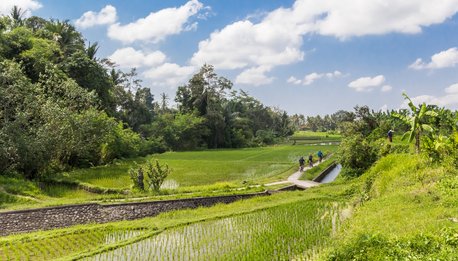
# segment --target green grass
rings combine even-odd
[[[446,166],[434,165],[413,155],[398,154],[388,156],[380,160],[360,178],[350,180],[340,177],[334,182],[304,191],[278,193],[271,196],[248,199],[225,205],[221,204],[208,208],[175,211],[144,219],[103,224],[85,225],[69,228],[4,237],[0,239],[0,259],[16,258],[25,259],[45,253],[51,258],[60,256],[63,260],[97,256],[109,259],[119,253],[134,258],[137,253],[147,256],[156,250],[166,255],[170,250],[170,260],[193,254],[205,259],[204,248],[210,255],[224,259],[262,256],[264,260],[276,255],[285,259],[340,260],[453,260],[457,258],[458,234],[458,224],[454,221],[458,216],[458,178],[457,171]],[[344,206],[335,212],[343,221],[341,228],[329,226],[329,218],[334,215],[324,215],[328,206]],[[102,241],[111,230],[119,233],[137,231],[142,232],[117,241]],[[86,246],[83,239],[95,238],[92,245]],[[68,238],[66,242],[84,242],[76,243],[61,244],[62,238]],[[163,249],[164,242],[168,242],[169,250]],[[245,242],[240,245],[233,242]]]
[[[453,221],[458,217],[458,184],[457,171],[445,165],[434,165],[416,156],[404,154],[394,154],[382,159],[360,178],[361,195],[359,199],[360,205],[352,218],[344,226],[342,232],[338,235],[335,248],[329,251],[329,260],[378,260],[383,257],[392,260],[454,260],[458,258],[456,250],[458,246],[458,223]]]
[[[290,169],[297,164],[298,158],[309,153],[315,153],[319,150],[332,152],[336,149],[335,145],[326,146],[276,146],[257,148],[222,150],[217,150],[186,152],[168,152],[163,154],[153,155],[148,158],[156,158],[162,163],[168,164],[173,170],[172,174],[167,179],[172,180],[177,187],[186,187],[212,185],[212,184],[228,182],[237,185],[248,183],[253,184],[259,181],[278,180],[278,177],[284,177],[291,172]],[[144,158],[135,160],[120,161],[112,165],[79,170],[67,173],[64,175],[79,181],[103,187],[116,188],[129,188],[131,183],[127,171],[130,167],[135,166],[135,162],[139,163],[144,162]]]
[[[286,211],[291,214],[276,217],[267,227],[282,225],[274,229],[275,233],[266,238],[272,240],[268,243],[272,245],[283,228],[289,226],[289,217],[296,216],[295,227],[322,223],[323,211],[330,208],[324,206],[336,207],[330,202],[341,202],[345,195],[341,196],[335,190],[324,187],[312,189],[306,192],[301,191],[280,193],[267,197],[259,197],[240,201],[230,204],[219,204],[213,207],[174,211],[161,214],[155,217],[146,218],[137,220],[116,222],[104,224],[81,225],[69,228],[0,237],[0,260],[12,259],[23,260],[27,259],[40,260],[45,254],[49,260],[59,257],[65,260],[91,256],[133,244],[153,237],[159,233],[177,228],[179,231],[184,226],[204,221],[210,222],[226,218],[248,215],[252,216],[242,218],[252,223],[256,221],[256,214],[263,211],[268,211],[268,216],[273,218],[278,213],[282,213]],[[114,233],[122,236],[124,231],[127,236],[121,240],[113,241],[106,241]],[[328,227],[332,224],[324,222],[322,229],[316,228],[319,233],[329,233]],[[315,206],[317,211],[308,211],[309,206]],[[307,215],[311,215],[310,224],[305,222]],[[296,235],[302,237],[303,233],[312,234],[306,230]],[[316,246],[321,246],[324,241],[320,239]],[[305,246],[295,244],[296,248]],[[141,233],[132,235],[132,231]],[[319,200],[323,198],[323,203]]]
[[[54,184],[50,183],[40,186],[36,183],[19,179],[0,177],[0,209],[8,209],[8,210],[89,202],[112,202],[120,199],[143,198],[150,200],[155,200],[212,195],[223,195],[235,193],[234,189],[243,188],[252,185],[261,185],[271,182],[285,179],[296,170],[298,157],[321,150],[325,152],[335,150],[337,146],[300,146],[282,145],[266,147],[241,149],[227,149],[187,152],[169,152],[162,154],[152,155],[145,158],[139,158],[124,160],[118,160],[109,165],[76,170],[62,174],[58,179],[70,181],[70,184]],[[101,190],[105,188],[121,190],[130,189],[131,181],[128,175],[128,169],[144,162],[151,158],[156,158],[162,163],[167,163],[174,170],[165,182],[161,195],[155,195],[137,192],[127,195],[117,194],[96,194],[77,187],[75,181],[88,187],[95,187]],[[244,189],[238,192],[255,192],[264,189],[260,187],[258,188]]]

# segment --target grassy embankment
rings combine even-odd
[[[339,134],[324,132],[302,131],[297,131],[289,138],[289,142],[288,143],[297,145],[308,144],[327,143],[332,142],[332,143],[336,142],[340,142],[341,138],[341,135]]]
[[[311,258],[317,260],[378,260],[386,258],[396,260],[416,259],[421,260],[453,260],[457,258],[458,236],[458,178],[456,170],[438,165],[432,165],[413,155],[398,154],[384,157],[360,178],[349,180],[339,178],[336,182],[304,191],[279,193],[271,196],[245,200],[230,204],[192,210],[180,210],[145,219],[98,225],[88,225],[71,228],[6,237],[0,240],[0,259],[8,257],[31,258],[46,254],[50,257],[76,258],[104,253],[100,258],[109,258],[117,255],[130,256],[138,252],[145,256],[156,255],[154,251],[160,251],[160,244],[164,241],[179,245],[184,243],[183,237],[201,236],[204,241],[200,247],[223,259],[239,254],[230,251],[233,240],[248,240],[249,244],[243,253],[254,256],[272,255],[276,253],[289,258]],[[233,222],[234,228],[243,233],[226,233],[221,224]],[[281,219],[281,212],[288,213],[288,220],[295,225],[290,230]],[[201,257],[202,252],[193,253],[188,245],[179,256],[196,255]],[[268,242],[282,242],[279,252],[271,253],[272,245]],[[257,224],[253,221],[267,214],[277,225],[268,220]],[[318,228],[308,235],[300,233],[311,224]],[[213,252],[219,246],[227,246],[228,252]],[[155,248],[145,242],[157,242],[159,248]],[[123,231],[125,235],[116,237],[111,234]],[[317,206],[305,211],[307,205]],[[215,246],[210,242],[222,242]],[[330,220],[328,215],[338,217]],[[299,210],[288,212],[291,208]]]
[[[316,146],[307,145],[303,146],[280,145],[260,148],[214,150],[187,152],[172,152],[141,158],[117,161],[109,165],[77,170],[61,174],[59,179],[69,181],[73,184],[66,185],[49,183],[40,185],[25,180],[0,177],[0,208],[7,209],[15,209],[86,202],[91,201],[111,201],[121,199],[136,200],[140,197],[147,197],[144,199],[164,199],[221,194],[227,194],[262,191],[263,187],[250,187],[250,185],[261,185],[266,183],[285,179],[297,169],[297,161],[299,157],[321,150],[325,153],[335,151],[336,145]],[[131,183],[128,173],[128,169],[144,162],[150,158],[156,158],[162,163],[166,163],[174,170],[165,182],[160,196],[147,193],[132,193],[125,195],[117,193],[105,194],[91,193],[85,190],[77,188],[76,184],[102,191],[109,189],[116,192],[130,189]],[[233,190],[243,188],[242,190],[233,191]]]

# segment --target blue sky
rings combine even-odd
[[[173,97],[177,87],[185,82],[205,62],[214,65],[218,73],[234,82],[234,89],[243,89],[267,105],[276,106],[289,112],[310,115],[332,113],[340,109],[350,110],[356,105],[367,105],[377,110],[382,108],[395,109],[403,106],[402,92],[406,91],[416,103],[427,102],[454,109],[458,108],[458,0],[385,0],[289,0],[285,1],[247,0],[224,1],[218,0],[197,0],[179,1],[140,0],[126,1],[100,0],[96,1],[82,0],[63,1],[59,0],[1,0],[0,12],[6,13],[14,3],[19,4],[31,14],[47,18],[68,19],[78,27],[88,41],[100,43],[99,57],[109,57],[127,71],[132,66],[137,67],[145,86],[149,86],[156,97],[164,91]]]

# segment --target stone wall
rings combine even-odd
[[[144,202],[105,205],[93,204],[71,205],[67,206],[43,208],[5,212],[0,212],[0,236],[10,235],[9,234],[66,227],[81,224],[98,223],[102,223],[125,220],[130,220],[153,216],[163,212],[188,208],[196,208],[202,206],[211,206],[220,203],[230,203],[242,199],[250,198],[256,196],[262,196],[269,195],[268,191],[259,193],[235,195],[186,199]]]

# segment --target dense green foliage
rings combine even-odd
[[[424,104],[418,106],[414,105],[408,96],[404,94],[411,111],[403,110],[388,112],[378,112],[370,111],[368,107],[355,107],[355,120],[351,122],[345,122],[340,126],[343,138],[338,154],[338,160],[343,165],[343,176],[355,177],[361,175],[378,159],[391,153],[405,153],[410,151],[410,143],[415,140],[414,147],[416,152],[420,153],[420,148],[424,148],[424,153],[431,161],[438,162],[450,161],[456,166],[458,166],[457,154],[458,150],[457,137],[458,115],[450,110]],[[389,142],[387,136],[388,130],[394,130],[395,135],[393,142]],[[410,139],[405,139],[408,135]]]

